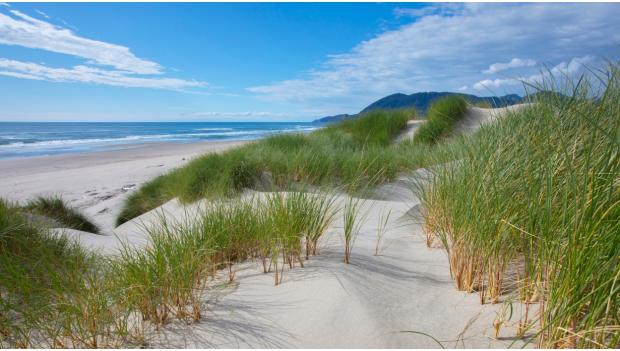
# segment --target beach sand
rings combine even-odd
[[[387,200],[363,200],[363,224],[354,244],[350,265],[343,262],[343,219],[340,215],[321,240],[318,255],[304,262],[304,267],[285,268],[281,285],[274,286],[274,273],[263,273],[261,263],[256,261],[235,265],[236,279],[230,283],[226,272],[221,271],[205,292],[203,299],[204,310],[203,319],[195,323],[172,321],[160,330],[147,333],[145,342],[148,348],[430,348],[448,347],[453,348],[489,348],[520,347],[524,343],[513,339],[517,317],[507,320],[496,339],[493,325],[506,306],[502,304],[480,304],[479,296],[456,290],[451,277],[445,250],[440,248],[427,248],[419,214],[419,202],[403,181],[378,189]],[[163,214],[169,223],[182,222],[192,218],[200,203],[184,206],[173,200],[161,207],[124,224],[116,229],[118,237],[139,246],[147,239],[139,233],[141,227],[159,223]],[[380,255],[375,255],[377,231],[381,215],[391,213],[380,248]],[[266,193],[248,191],[243,195],[263,197]],[[346,200],[346,195],[339,195],[336,201],[341,207]],[[413,176],[425,176],[421,170]]]
[[[110,233],[114,227],[115,219],[126,197],[143,183],[187,162],[200,154],[221,151],[246,143],[242,141],[223,141],[186,144],[166,143],[151,143],[138,146],[132,145],[120,150],[15,159],[0,160],[0,197],[10,201],[24,202],[37,195],[60,195],[71,205],[81,210],[92,219],[106,233]]]

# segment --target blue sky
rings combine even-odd
[[[466,4],[398,3],[240,4],[188,3],[184,4],[108,3],[0,3],[0,121],[301,121],[332,114],[356,112],[376,99],[395,92],[412,93],[422,91],[459,91],[480,95],[522,93],[522,81],[536,83],[542,79],[541,69],[545,68],[556,74],[580,75],[585,66],[596,67],[605,59],[618,60],[620,51],[620,4]]]

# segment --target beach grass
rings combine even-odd
[[[343,222],[344,262],[348,265],[351,260],[351,256],[354,244],[361,229],[362,224],[365,219],[365,213],[362,213],[363,200],[349,196],[346,201],[343,210]]]
[[[112,263],[116,286],[123,287],[123,294],[126,298],[125,304],[140,312],[142,319],[161,326],[174,318],[184,320],[198,320],[203,317],[201,298],[208,279],[216,275],[218,270],[226,269],[229,280],[233,281],[235,277],[234,265],[249,260],[258,260],[262,262],[264,273],[274,272],[275,286],[282,282],[285,267],[293,268],[298,264],[302,267],[306,258],[314,254],[319,240],[333,220],[337,210],[332,195],[297,192],[293,193],[272,193],[261,198],[222,200],[208,204],[192,217],[198,219],[170,222],[161,216],[160,222],[148,228],[151,244],[146,249],[124,248],[120,258]]]
[[[128,316],[127,311],[116,303],[118,296],[117,290],[110,286],[105,267],[97,256],[87,252],[78,245],[60,236],[50,234],[47,230],[28,221],[20,207],[0,200],[0,347],[75,347],[82,348],[119,346],[127,337],[126,321]]]
[[[482,302],[499,302],[503,294],[508,293],[507,281],[516,281],[517,286],[514,292],[526,307],[521,319],[519,336],[533,330],[541,347],[583,348],[620,347],[620,303],[620,158],[620,76],[617,66],[612,65],[606,75],[595,81],[584,79],[564,85],[550,79],[537,89],[563,93],[540,95],[535,103],[507,116],[495,124],[482,127],[476,135],[460,142],[462,160],[435,169],[430,183],[419,193],[424,205],[427,232],[441,241],[448,254],[452,276],[459,290],[479,292]]]
[[[24,211],[49,218],[57,222],[64,227],[88,232],[97,233],[99,232],[99,228],[81,212],[67,204],[62,198],[57,196],[53,197],[44,197],[40,196],[30,200],[24,207]]]
[[[223,268],[228,272],[230,281],[234,280],[234,266],[247,260],[262,260],[265,274],[273,271],[276,285],[282,283],[285,269],[304,265],[304,261],[316,253],[319,241],[339,211],[334,195],[329,193],[292,192],[270,194],[257,198],[237,198],[209,203],[184,220],[170,221],[162,215],[159,222],[146,227],[150,240],[146,249],[125,245],[118,256],[102,257],[83,249],[79,245],[28,221],[20,207],[0,200],[0,346],[7,347],[93,348],[143,344],[144,331],[151,326],[158,328],[171,320],[196,321],[204,317],[203,296],[208,280]]]
[[[414,141],[418,143],[435,143],[441,139],[449,136],[453,129],[454,124],[464,116],[467,108],[467,101],[461,96],[453,95],[439,99],[430,106],[425,123],[418,129],[414,135]]]
[[[411,160],[390,144],[392,139],[406,127],[407,121],[415,116],[414,110],[392,110],[388,111],[374,111],[354,119],[346,120],[326,127],[307,135],[297,134],[276,135],[221,153],[208,154],[194,159],[187,165],[157,178],[141,187],[128,198],[117,220],[119,225],[158,206],[171,199],[177,197],[186,202],[191,202],[203,198],[214,199],[232,197],[240,193],[242,189],[259,187],[263,190],[287,190],[295,186],[304,188],[310,185],[323,187],[328,186],[336,187],[346,184],[357,184],[356,188],[347,188],[353,191],[394,179],[397,173],[410,166]]]
[[[392,213],[391,210],[381,210],[378,221],[377,228],[377,239],[375,247],[375,251],[374,255],[377,256],[380,254],[383,248],[381,244],[382,244],[383,238],[387,230],[389,221]]]

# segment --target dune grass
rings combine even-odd
[[[266,273],[275,272],[275,285],[281,284],[286,267],[303,266],[305,260],[316,253],[319,240],[331,224],[338,210],[333,194],[297,192],[293,193],[274,193],[254,199],[239,198],[211,203],[186,221],[168,221],[163,216],[160,223],[147,228],[151,243],[146,248],[124,247],[118,256],[105,258],[86,251],[77,244],[28,222],[20,208],[0,200],[0,323],[0,347],[70,347],[89,348],[140,345],[144,342],[144,331],[151,326],[158,327],[173,319],[196,321],[203,317],[202,297],[208,280],[221,269],[228,269],[230,279],[234,280],[234,265],[247,260],[260,260]]]
[[[126,340],[127,332],[125,321],[129,315],[116,304],[118,292],[109,285],[105,268],[96,256],[85,251],[75,243],[49,233],[43,228],[31,224],[24,216],[23,210],[0,199],[0,347],[117,347],[120,340]]]
[[[344,224],[343,228],[344,256],[344,263],[349,264],[351,259],[351,255],[354,244],[364,222],[366,214],[361,212],[363,202],[361,199],[349,196],[345,203],[343,211],[343,220]]]
[[[383,238],[387,230],[390,217],[392,213],[390,209],[386,211],[385,209],[380,212],[377,227],[377,239],[375,247],[375,251],[374,255],[376,256],[380,255],[381,251],[383,250],[382,243]]]
[[[567,88],[558,87],[554,81],[547,81],[541,90],[570,91],[570,98],[556,99],[557,94],[540,95],[535,104],[513,113],[496,124],[482,127],[478,134],[460,143],[463,157],[462,161],[436,169],[430,184],[421,191],[427,230],[440,240],[448,253],[452,277],[459,289],[479,292],[482,301],[498,302],[506,287],[506,281],[516,281],[519,300],[526,305],[521,319],[519,335],[524,335],[525,330],[535,331],[541,347],[595,348],[620,346],[620,185],[620,76],[617,66],[611,66],[608,77],[600,77],[605,87],[595,100],[591,85],[586,78]]]
[[[414,135],[414,141],[417,143],[436,143],[441,139],[446,137],[452,132],[454,124],[464,116],[467,108],[467,102],[463,97],[456,95],[451,95],[438,100],[431,105],[428,112],[426,122],[418,129]]]
[[[215,275],[218,269],[227,269],[230,281],[234,279],[234,265],[253,258],[262,262],[264,273],[274,272],[275,286],[282,282],[285,266],[292,268],[298,264],[303,267],[304,255],[309,256],[315,254],[318,241],[332,221],[338,210],[331,195],[297,192],[293,193],[274,193],[259,199],[237,199],[211,203],[199,211],[197,220],[169,223],[162,216],[161,223],[150,228],[149,232],[152,244],[145,249],[124,248],[120,259],[114,262],[112,271],[118,286],[125,287],[123,295],[127,298],[127,305],[140,312],[143,319],[160,326],[172,318],[187,320],[199,320],[202,316],[201,296],[209,278]]]
[[[97,233],[99,232],[99,228],[84,215],[77,210],[66,204],[66,203],[61,197],[42,197],[41,196],[29,201],[24,208],[27,212],[47,217],[58,222],[61,225],[65,227],[88,232]]]
[[[142,212],[176,195],[187,201],[207,197],[218,199],[198,214],[198,221],[171,223],[162,218],[160,225],[148,228],[152,243],[143,251],[126,246],[118,257],[104,258],[87,251],[25,218],[25,212],[40,213],[76,229],[95,231],[84,227],[85,220],[57,199],[37,199],[22,209],[2,202],[0,229],[2,245],[0,332],[2,346],[93,347],[111,347],[130,344],[142,345],[145,328],[161,325],[172,319],[199,320],[204,314],[201,298],[208,278],[225,268],[231,281],[235,279],[235,265],[246,260],[259,260],[265,273],[273,272],[275,285],[281,284],[286,269],[304,265],[304,260],[317,253],[320,239],[340,210],[332,194],[306,192],[308,184],[341,188],[352,192],[395,176],[402,169],[423,159],[412,154],[413,144],[392,145],[390,141],[403,127],[411,115],[411,111],[380,112],[360,118],[361,124],[344,123],[328,127],[309,135],[280,135],[228,152],[199,158],[186,167],[151,182],[130,199],[129,205]],[[259,177],[267,178],[267,189],[289,189],[293,183],[299,192],[266,194],[255,200],[244,200],[233,196],[245,187],[253,187]],[[380,163],[383,159],[391,160],[387,166]]]
[[[355,119],[342,121],[307,135],[295,134],[276,135],[253,143],[218,154],[210,154],[197,158],[185,166],[157,178],[143,186],[129,197],[117,221],[118,225],[152,209],[175,197],[187,202],[205,198],[223,198],[235,196],[244,188],[253,188],[260,186],[265,190],[289,190],[293,185],[336,186],[355,183],[357,187],[353,191],[393,179],[398,172],[406,168],[411,161],[389,143],[406,125],[407,121],[415,116],[412,110],[375,111]]]

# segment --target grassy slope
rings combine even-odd
[[[433,103],[429,109],[427,120],[416,132],[414,136],[414,141],[418,143],[436,143],[441,139],[447,137],[452,131],[454,125],[458,120],[462,119],[465,114],[467,106],[466,100],[460,96],[449,96]]]
[[[402,157],[403,153],[390,146],[391,139],[405,128],[407,120],[415,114],[410,110],[393,111],[375,111],[358,118],[341,122],[307,135],[291,134],[273,136],[220,154],[210,154],[197,158],[184,167],[157,178],[143,186],[129,197],[118,219],[119,224],[148,211],[175,197],[179,197],[185,201],[192,201],[205,197],[210,198],[229,197],[238,193],[242,188],[253,188],[261,177],[276,189],[285,189],[298,182],[320,186],[347,186],[352,191],[394,178],[397,173],[408,166],[409,158]]]
[[[522,316],[522,330],[531,327],[539,331],[540,345],[547,347],[618,347],[620,343],[620,260],[620,104],[619,72],[614,67],[606,90],[599,101],[589,100],[587,83],[582,81],[571,98],[541,97],[536,105],[524,109],[493,125],[483,127],[477,135],[461,144],[465,157],[459,165],[438,170],[432,183],[421,194],[426,210],[426,230],[437,235],[448,251],[452,274],[459,288],[468,291],[478,291],[483,299],[497,300],[506,280],[518,279],[518,300],[539,302],[543,310],[540,318],[534,311]],[[518,272],[507,277],[508,267],[519,267]]]
[[[24,217],[22,209],[0,200],[0,308],[0,346],[7,347],[95,347],[103,343],[109,346],[116,345],[106,341],[122,339],[125,332],[121,318],[112,307],[122,291],[109,287],[106,270],[97,257],[86,252],[76,244],[60,237],[50,235],[47,231],[28,222]]]

